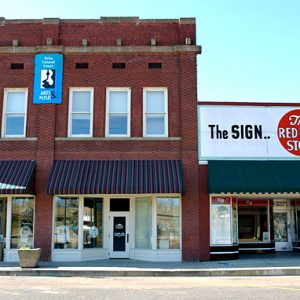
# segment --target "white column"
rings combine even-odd
[[[79,250],[83,250],[83,219],[84,201],[84,196],[79,196],[79,200],[78,215],[78,248]]]
[[[157,222],[156,213],[157,207],[156,196],[152,196],[152,236],[151,241],[152,239],[152,248],[153,250],[157,249]]]
[[[8,196],[7,199],[7,212],[6,233],[6,249],[11,249],[11,227],[12,209],[12,196]]]

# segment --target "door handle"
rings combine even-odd
[[[127,244],[129,241],[129,234],[127,234]]]

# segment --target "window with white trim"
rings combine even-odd
[[[135,203],[135,248],[138,249],[152,249],[152,198],[150,197],[137,197]]]
[[[144,123],[143,130],[143,136],[148,137],[168,137],[168,93],[167,88],[144,88],[143,93],[143,125]]]
[[[11,204],[11,243],[10,248],[14,249],[15,248],[26,247],[33,248],[34,244],[33,242],[34,232],[34,197],[13,197]]]
[[[172,198],[158,197],[156,200],[156,211],[157,233],[157,249],[180,249],[181,245],[180,246],[181,238],[181,214],[180,209],[181,211],[180,199],[176,197],[177,198]]]
[[[69,117],[69,128],[68,137],[92,137],[93,121],[93,88],[70,88]]]
[[[27,106],[28,90],[26,89],[5,89],[4,92],[3,120],[2,127],[2,137],[25,137],[26,135]]]
[[[129,137],[130,135],[130,88],[107,88],[106,115],[106,137]]]

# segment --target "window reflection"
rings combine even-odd
[[[34,202],[33,198],[12,198],[12,212],[11,235],[11,248],[15,248],[26,247],[33,248],[33,224],[34,206]]]
[[[176,198],[157,198],[157,249],[180,249],[180,199]]]
[[[5,198],[0,198],[0,243],[4,243],[4,242],[6,235],[6,218],[7,208],[6,203],[7,203]]]
[[[54,248],[62,249],[66,249],[70,248],[77,249],[78,247],[78,198],[62,198],[56,197],[55,210],[54,239]]]
[[[103,246],[102,224],[103,218],[103,199],[85,198],[84,200],[83,223],[83,248],[102,248]]]
[[[294,209],[295,213],[295,241],[300,241],[300,200],[295,200],[295,211]]]
[[[152,247],[151,241],[152,231],[152,201],[151,197],[147,198],[143,198],[136,198],[135,211],[135,248],[140,249],[151,249]]]
[[[238,205],[238,231],[239,241],[246,242],[252,242],[269,241],[269,236],[268,213],[268,200],[239,200]]]

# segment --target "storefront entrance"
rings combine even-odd
[[[294,251],[299,252],[300,246],[300,221],[300,200],[291,198],[258,198],[253,197],[249,198],[241,198],[227,196],[225,197],[212,196],[211,201],[211,258],[216,260],[221,259],[228,259],[237,258],[239,253],[271,253],[283,251]]]
[[[130,209],[130,198],[110,198],[110,215],[109,220],[110,218],[109,227],[109,258],[129,258],[129,231],[130,225],[129,227]]]
[[[291,223],[292,225],[292,219],[290,202],[285,200],[274,200],[273,221],[274,219],[274,229],[275,251],[292,251],[292,231],[291,233],[292,228]]]
[[[110,247],[109,254],[110,258],[129,258],[129,213],[121,212],[114,212],[116,213],[111,213],[110,218]]]

